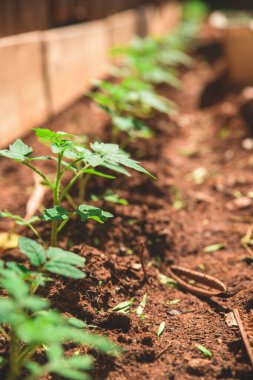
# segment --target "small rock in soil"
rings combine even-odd
[[[230,313],[225,314],[225,320],[226,324],[230,327],[234,326],[238,326],[238,324],[236,320],[233,312],[228,312]]]
[[[245,209],[251,206],[252,202],[253,201],[249,198],[245,197],[243,197],[235,199],[227,204],[227,208],[231,210],[241,209]]]
[[[173,310],[175,309],[171,310],[168,312],[168,313],[173,316],[176,316],[181,314],[181,312],[177,310]]]

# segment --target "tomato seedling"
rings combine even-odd
[[[35,133],[40,139],[49,142],[53,156],[32,156],[33,148],[26,145],[23,141],[19,139],[9,146],[10,149],[0,150],[0,155],[14,160],[22,164],[38,174],[42,179],[43,184],[51,190],[53,199],[53,204],[51,208],[45,209],[40,218],[40,219],[51,223],[51,246],[57,246],[58,235],[68,221],[77,215],[83,222],[88,219],[92,219],[99,223],[103,223],[114,215],[92,205],[82,204],[70,211],[63,207],[63,201],[69,195],[69,191],[78,179],[95,175],[113,179],[114,177],[96,170],[98,166],[121,172],[128,173],[124,167],[130,168],[141,172],[150,175],[137,161],[133,160],[115,144],[107,144],[96,142],[90,144],[90,149],[78,145],[74,140],[72,135],[61,132],[54,132],[47,129],[36,128]],[[44,173],[32,164],[39,160],[56,160],[56,171],[53,180],[51,176]],[[37,220],[36,218],[28,221],[6,212],[1,214],[2,217],[9,217],[15,220],[19,224],[25,224],[34,231],[35,227],[31,224]],[[64,177],[67,172],[72,172],[72,177],[67,184],[64,181]],[[38,231],[35,235],[39,236]]]
[[[0,366],[6,368],[7,374],[5,380],[17,380],[22,374],[24,369],[30,373],[22,379],[28,380],[37,380],[46,375],[53,373],[68,379],[87,379],[87,373],[92,367],[93,360],[91,356],[79,354],[65,357],[64,345],[69,342],[92,347],[99,351],[110,354],[119,352],[119,348],[103,337],[87,332],[87,325],[81,320],[74,318],[64,318],[56,309],[51,309],[48,301],[41,297],[34,294],[39,286],[43,286],[47,281],[51,280],[45,273],[55,273],[74,278],[83,278],[84,274],[78,267],[83,266],[84,259],[75,254],[66,252],[57,248],[49,248],[46,252],[38,243],[26,238],[20,238],[20,250],[29,258],[30,264],[37,269],[37,272],[15,262],[4,262],[0,259],[0,289],[4,292],[0,299],[0,333],[8,347],[7,354],[0,357]],[[35,353],[39,350],[40,358],[43,354],[43,360],[36,361]]]

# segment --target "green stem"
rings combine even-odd
[[[113,124],[111,135],[111,139],[112,143],[116,143],[117,142],[118,130],[116,126],[114,125]]]
[[[63,190],[60,197],[60,201],[62,201],[66,196],[70,189],[74,184],[79,177],[89,166],[90,165],[87,165],[79,171],[78,172],[71,180],[68,184]]]
[[[57,236],[58,234],[66,224],[71,218],[73,215],[72,213],[71,215],[69,215],[67,219],[66,219],[58,226],[57,231]]]
[[[74,199],[70,196],[71,195],[67,193],[65,197],[69,203],[73,208],[73,209],[77,209],[78,207],[79,206],[75,203]]]
[[[22,162],[24,165],[28,167],[36,173],[41,177],[42,177],[49,187],[50,188],[53,190],[54,190],[54,184],[41,172],[33,166],[31,165],[27,162]]]
[[[26,223],[27,227],[29,227],[33,232],[38,239],[43,243],[45,243],[41,236],[35,227],[30,224],[31,223]]]
[[[81,158],[79,158],[75,160],[68,165],[65,166],[61,173],[61,176],[74,165],[78,163],[83,159]]]
[[[5,380],[15,380],[18,378],[20,370],[20,364],[18,361],[18,357],[20,350],[20,342],[15,334],[16,333],[13,333],[11,338],[10,349],[10,356],[9,363],[10,367]]]
[[[62,174],[61,169],[61,160],[62,162],[63,153],[60,153],[58,157],[57,170],[57,174],[53,189],[54,207],[59,206],[60,202],[60,198],[59,194],[60,188],[60,182]],[[57,246],[57,234],[58,222],[57,220],[53,220],[52,222],[51,237],[51,246]]]
[[[39,346],[36,344],[32,344],[27,346],[26,347],[21,353],[18,357],[18,362],[21,368],[24,364],[24,363],[28,361],[33,355],[36,351]]]
[[[88,181],[90,178],[91,174],[87,174],[85,177],[84,175],[80,178],[79,187],[79,202],[80,204],[85,200],[86,194],[87,185]]]

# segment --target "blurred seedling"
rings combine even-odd
[[[129,141],[132,141],[139,137],[145,138],[149,138],[153,136],[153,132],[145,124],[144,120],[153,116],[157,112],[168,114],[174,113],[176,107],[175,104],[163,97],[155,93],[153,87],[139,79],[133,78],[127,78],[116,84],[105,81],[101,82],[97,82],[98,89],[87,94],[92,98],[98,106],[108,113],[112,121],[113,126],[112,131],[112,142],[116,141],[120,133],[124,133],[125,135],[121,142],[121,147],[126,146]]]
[[[165,275],[161,273],[158,273],[158,279],[160,283],[160,284],[165,285],[169,288],[173,288],[177,285],[177,281],[172,278]]]
[[[94,201],[100,200],[101,199],[107,202],[112,203],[113,203],[126,206],[128,205],[128,201],[126,199],[122,198],[116,193],[115,193],[110,189],[108,189],[102,196],[98,196],[94,194],[91,195],[91,199]]]
[[[119,312],[117,313],[129,314],[132,306],[135,299],[135,296],[128,301],[124,301],[120,303],[111,309],[113,310],[111,311]]]
[[[78,255],[70,254],[56,248],[49,248],[46,254],[42,247],[29,239],[22,238],[20,242],[21,251],[28,257],[32,266],[37,268],[38,272],[32,271],[14,262],[5,263],[0,260],[0,287],[3,292],[0,298],[0,335],[7,345],[7,353],[2,353],[0,366],[6,368],[6,375],[5,380],[16,380],[21,378],[25,380],[38,380],[52,373],[67,379],[88,379],[87,372],[91,370],[93,363],[92,357],[75,352],[72,356],[66,356],[64,347],[69,342],[83,346],[89,346],[103,353],[112,354],[119,354],[119,348],[103,337],[85,331],[87,327],[86,323],[76,318],[65,318],[56,310],[50,309],[50,303],[43,298],[34,294],[38,286],[43,286],[48,279],[45,275],[45,272],[65,274],[63,269],[70,269],[68,277],[81,278],[82,273],[77,267],[84,262]],[[39,360],[36,354],[39,350],[40,358],[43,354],[43,360]]]

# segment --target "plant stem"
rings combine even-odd
[[[60,202],[59,192],[60,190],[60,182],[62,174],[61,169],[61,163],[63,155],[63,153],[60,153],[58,157],[57,170],[57,174],[56,179],[54,184],[53,193],[54,203],[54,207],[59,206]],[[58,233],[57,232],[58,222],[57,220],[53,220],[52,222],[51,237],[51,246],[57,246],[57,237]]]
[[[24,363],[30,359],[36,351],[38,347],[38,345],[36,344],[32,344],[27,346],[26,347],[21,353],[18,357],[18,361],[21,368],[22,367]]]
[[[68,165],[65,166],[61,173],[61,176],[74,165],[78,163],[83,159],[81,158],[79,158],[73,161]]]
[[[26,223],[26,224],[33,232],[38,239],[43,243],[44,243],[44,241],[39,233],[36,228],[29,223]]]
[[[69,214],[69,217],[62,222],[58,227],[57,230],[57,234],[60,232],[65,225],[70,219],[73,215],[72,213],[70,216]]]
[[[86,194],[87,185],[88,181],[90,178],[91,174],[86,174],[86,176],[83,175],[80,179],[79,186],[79,202],[80,204],[85,200]]]
[[[87,164],[86,166],[77,172],[77,173],[71,180],[68,184],[63,190],[60,197],[60,201],[61,201],[65,198],[67,194],[70,189],[74,184],[79,177],[90,165]]]
[[[67,193],[65,197],[69,203],[73,208],[73,209],[77,209],[78,207],[79,206],[75,203],[74,199],[70,196],[71,195]]]
[[[41,177],[42,177],[49,187],[50,188],[53,190],[54,190],[54,184],[41,172],[33,166],[26,162],[22,162],[24,165],[28,167],[35,172]]]
[[[5,380],[16,380],[18,377],[20,370],[20,366],[18,361],[18,357],[20,348],[20,343],[15,333],[12,333],[10,347],[10,357],[9,361],[10,367]]]

